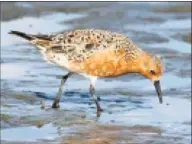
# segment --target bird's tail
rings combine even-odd
[[[27,34],[22,32],[16,31],[10,31],[9,34],[12,34],[18,36],[27,40],[32,44],[36,46],[38,48],[42,50],[44,50],[50,46],[51,42],[51,38],[48,37],[48,35],[35,35]]]
[[[22,33],[24,32],[14,31],[10,31],[9,34],[13,34],[23,38],[30,41],[34,39],[34,37],[28,34]]]

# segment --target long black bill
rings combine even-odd
[[[154,84],[157,94],[158,94],[159,101],[162,105],[163,101],[162,94],[160,85],[160,81],[158,80],[159,81],[155,81]]]

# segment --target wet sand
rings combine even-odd
[[[191,31],[191,18],[190,7],[188,3],[122,3],[75,3],[71,2],[63,3],[47,3],[41,2],[29,3],[25,2],[7,3],[3,2],[1,6],[2,15],[1,20],[2,31],[1,32],[1,143],[6,144],[23,144],[46,143],[51,144],[55,143],[70,144],[131,144],[135,143],[140,144],[168,144],[172,143],[177,144],[188,144],[191,140],[191,39],[190,35]],[[96,85],[96,94],[100,96],[100,102],[104,111],[99,119],[95,114],[95,106],[88,92],[89,81],[79,76],[75,76],[68,80],[65,86],[59,109],[55,110],[50,108],[59,86],[60,82],[59,76],[63,75],[64,71],[54,66],[46,63],[36,49],[25,41],[14,37],[7,34],[10,29],[19,30],[31,33],[55,33],[76,28],[96,28],[107,29],[125,34],[143,49],[158,55],[162,58],[165,68],[165,72],[161,80],[164,103],[160,105],[153,86],[148,80],[136,74],[127,75],[111,79],[99,79]],[[45,102],[45,108],[41,110],[41,101]]]

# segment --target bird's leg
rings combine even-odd
[[[59,108],[59,104],[63,89],[64,84],[68,78],[71,74],[70,71],[69,73],[63,76],[62,77],[60,87],[57,93],[57,96],[56,96],[52,105],[52,108]]]
[[[90,89],[90,93],[96,105],[97,111],[97,117],[101,116],[100,115],[100,112],[103,111],[100,106],[99,101],[98,103],[98,98],[95,94],[94,84],[93,84],[96,79],[92,80],[94,81],[91,80]]]

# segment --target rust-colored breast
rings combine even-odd
[[[89,75],[91,75],[101,77],[114,77],[119,76],[125,74],[129,72],[135,72],[135,63],[134,63],[130,61],[127,62],[125,58],[125,54],[127,53],[123,49],[115,53],[113,50],[108,50],[100,52],[98,52],[83,62],[79,63],[73,63],[73,67],[79,70],[78,71],[78,72],[85,73]]]

